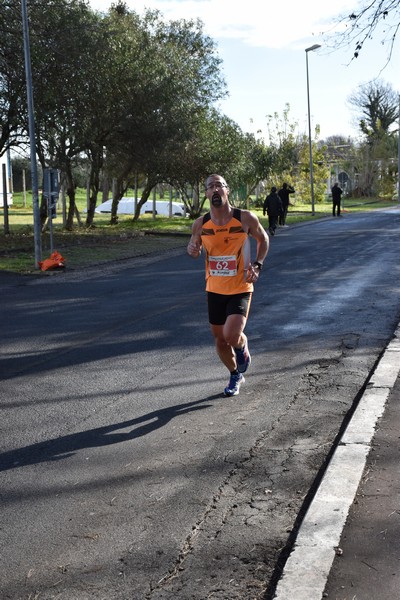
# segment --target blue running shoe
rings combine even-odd
[[[237,368],[240,373],[245,373],[250,365],[251,363],[251,356],[248,349],[248,345],[246,340],[245,346],[241,349],[234,348],[236,356]]]
[[[236,373],[238,374],[231,374],[229,382],[227,387],[225,387],[224,391],[224,395],[227,396],[235,396],[239,394],[240,389],[240,385],[245,382],[245,378],[244,377],[241,373]]]

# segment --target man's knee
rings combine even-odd
[[[243,346],[244,344],[244,335],[242,331],[228,331],[227,333],[226,331],[225,339],[226,343],[233,347],[234,347],[238,348]]]

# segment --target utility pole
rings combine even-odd
[[[38,191],[38,177],[37,172],[36,149],[34,114],[32,84],[31,63],[29,37],[29,29],[26,0],[21,0],[23,32],[26,81],[28,113],[30,148],[32,188],[32,200],[33,210],[34,232],[35,260],[35,268],[40,269],[39,264],[42,256],[41,243],[40,217]]]
[[[310,96],[309,87],[309,80],[308,57],[308,53],[317,49],[322,46],[318,44],[314,44],[314,45],[305,49],[306,55],[306,72],[307,92],[308,114],[308,131],[309,153],[310,182],[311,193],[311,197],[312,215],[315,216],[315,204],[314,187],[313,164],[312,149],[311,126]]]

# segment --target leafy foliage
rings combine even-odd
[[[390,84],[385,84],[382,80],[378,80],[360,86],[349,98],[350,105],[352,105],[359,116],[359,126],[361,131],[371,143],[381,138],[390,133],[392,127],[397,121],[399,117],[399,109],[398,96]]]
[[[21,128],[21,121],[23,113],[23,108],[26,104],[26,91],[24,57],[22,41],[23,37],[20,4],[9,0],[0,0],[0,34],[1,38],[0,53],[0,156],[4,153],[7,148],[18,145],[17,138]]]
[[[327,159],[326,146],[318,145],[315,139],[312,143],[313,171],[314,193],[315,202],[322,202],[326,199],[327,186],[327,182],[329,178],[329,169]],[[300,145],[298,169],[297,173],[294,179],[294,185],[297,193],[296,196],[299,200],[305,202],[310,198],[310,171],[309,148],[308,139],[304,136]]]

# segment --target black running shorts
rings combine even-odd
[[[248,292],[232,295],[224,295],[211,292],[207,292],[209,320],[210,324],[215,325],[221,325],[225,324],[226,319],[229,315],[238,314],[247,318],[249,312],[252,295],[252,292]]]

